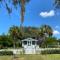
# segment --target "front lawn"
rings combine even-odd
[[[60,60],[60,54],[49,54],[47,55],[20,55],[17,60]],[[0,60],[13,60],[13,57],[11,56],[0,56]]]

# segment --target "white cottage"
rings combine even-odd
[[[31,38],[27,38],[27,39],[22,40],[22,47],[24,48],[25,54],[36,54],[36,49],[40,47],[37,45],[37,41],[39,41]]]

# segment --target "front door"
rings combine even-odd
[[[25,54],[35,54],[35,50],[32,45],[31,41],[28,41],[28,44],[25,50]]]

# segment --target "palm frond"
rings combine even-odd
[[[55,0],[55,8],[60,8],[60,0]]]
[[[12,10],[8,5],[9,4],[5,3],[6,7],[7,10],[9,14],[13,11]]]

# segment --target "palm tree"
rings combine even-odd
[[[39,38],[38,39],[41,45],[43,44],[43,46],[45,42],[47,37],[51,37],[53,35],[53,31],[51,27],[48,25],[42,25],[39,30],[40,30],[39,33]]]
[[[5,5],[5,7],[10,15],[11,12],[12,14],[12,8],[14,7],[11,6],[10,8],[9,5],[12,5],[16,8],[16,9],[21,7],[21,22],[20,27],[22,32],[22,25],[24,21],[24,19],[25,7],[26,3],[30,1],[28,0],[6,0],[8,1],[4,0],[0,0],[1,5],[3,2],[4,4],[2,5]],[[14,34],[16,37],[16,31],[14,29]],[[9,2],[9,3],[8,4],[8,2]],[[14,38],[15,40],[15,37]]]
[[[14,26],[12,27],[10,27],[9,32],[9,34],[12,39],[13,41],[14,39],[13,43],[13,47],[16,48],[15,45],[16,45],[16,41],[19,39],[17,39],[18,33],[18,27]]]
[[[16,43],[20,42],[20,46],[21,44],[21,40],[23,39],[24,35],[23,33],[23,36],[20,28],[16,26],[11,26],[13,27],[10,27],[9,31],[9,35],[12,39],[13,41],[13,45],[15,49],[16,47],[15,48],[16,44]]]
[[[24,21],[24,16],[26,3],[27,3],[31,0],[6,0],[8,1],[4,0],[0,0],[1,3],[0,4],[4,3],[5,4],[5,8],[6,8],[9,14],[12,13],[12,9],[13,7],[12,6],[10,7],[8,6],[12,5],[17,9],[17,8],[21,8],[21,14],[20,12],[21,16],[21,22],[20,26],[22,29],[22,25]],[[10,3],[7,3],[8,2]]]
[[[48,25],[42,25],[40,29],[40,32],[44,34],[46,36],[52,36],[53,32],[52,28]]]
[[[54,5],[56,6],[54,7],[60,9],[60,0],[55,0]]]

